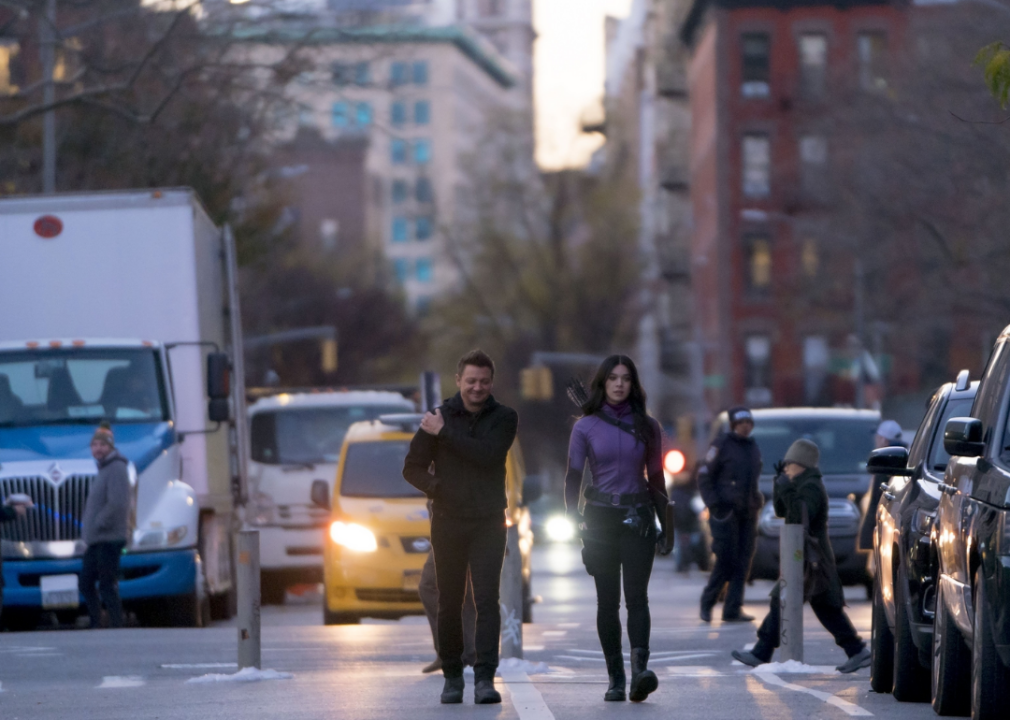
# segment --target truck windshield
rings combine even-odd
[[[404,462],[410,445],[409,440],[354,443],[348,445],[340,487],[340,495],[348,497],[383,498],[405,498],[424,497],[422,493],[407,483],[402,474]]]
[[[806,438],[815,442],[820,450],[820,469],[823,474],[852,474],[865,472],[866,459],[874,446],[874,436],[877,425],[876,421],[814,418],[797,417],[788,419],[772,419],[758,418],[752,434],[759,446],[763,461],[763,474],[773,473],[772,467],[777,461],[782,459],[791,443],[800,438]]]
[[[383,414],[409,412],[401,405],[363,405],[288,409],[256,413],[251,419],[251,456],[254,461],[266,464],[308,465],[322,463],[334,463],[338,461],[345,434],[352,423],[374,419]]]
[[[936,426],[933,442],[933,446],[930,453],[929,466],[933,471],[944,472],[950,459],[950,455],[945,450],[943,441],[944,429],[951,418],[958,417],[966,417],[970,416],[973,402],[973,398],[960,398],[949,401],[944,409],[943,415]]]
[[[70,349],[45,349],[0,353],[0,427],[75,423],[90,424],[103,419],[121,423],[164,421],[169,418],[159,356],[153,349],[74,348]]]

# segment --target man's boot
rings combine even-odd
[[[457,677],[446,677],[440,699],[442,704],[458,704],[463,702],[464,685],[464,678],[461,676]]]
[[[650,653],[647,649],[639,648],[633,648],[631,652],[631,671],[632,675],[629,698],[633,702],[643,702],[647,696],[658,688],[658,679],[654,672],[646,668]]]
[[[611,656],[606,656],[606,661],[609,678],[609,686],[604,697],[605,701],[626,701],[626,677],[623,662],[623,654],[619,652]]]
[[[493,679],[480,679],[475,682],[474,700],[475,704],[498,704],[502,702],[501,694],[494,687]]]

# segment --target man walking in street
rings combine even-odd
[[[410,446],[403,472],[405,479],[433,500],[431,536],[439,598],[437,623],[438,649],[445,681],[441,703],[462,703],[464,686],[462,656],[464,651],[462,613],[468,570],[470,575],[476,609],[475,649],[476,653],[474,701],[478,704],[502,702],[493,682],[497,667],[500,627],[499,588],[506,543],[506,459],[517,432],[518,414],[493,398],[494,363],[489,356],[477,349],[459,359],[455,380],[460,391],[439,408],[426,415]]]
[[[96,431],[91,442],[91,452],[98,466],[98,473],[89,490],[82,518],[82,540],[87,544],[78,586],[85,600],[90,618],[90,628],[101,628],[101,610],[104,603],[112,627],[123,627],[123,615],[118,590],[118,578],[121,553],[128,539],[128,521],[131,502],[127,460],[115,449],[114,434],[109,424],[103,422]]]
[[[764,502],[758,483],[762,465],[760,450],[751,435],[754,427],[753,415],[748,408],[738,406],[728,410],[730,432],[717,438],[704,458],[698,477],[700,493],[710,512],[709,522],[716,562],[700,600],[700,617],[705,622],[711,622],[713,608],[724,588],[728,585],[722,615],[723,622],[748,622],[755,618],[742,612],[745,585],[755,548],[758,515]]]

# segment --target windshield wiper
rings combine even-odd
[[[315,464],[310,462],[281,462],[284,471],[292,470],[299,470],[304,469],[311,470],[315,470]]]

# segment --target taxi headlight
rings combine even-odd
[[[335,543],[355,552],[374,552],[377,548],[377,541],[373,532],[362,525],[340,521],[334,521],[330,526],[330,537]]]
[[[563,516],[555,516],[548,519],[545,526],[545,531],[549,540],[553,542],[570,542],[575,537],[575,528],[572,522],[567,518]]]

